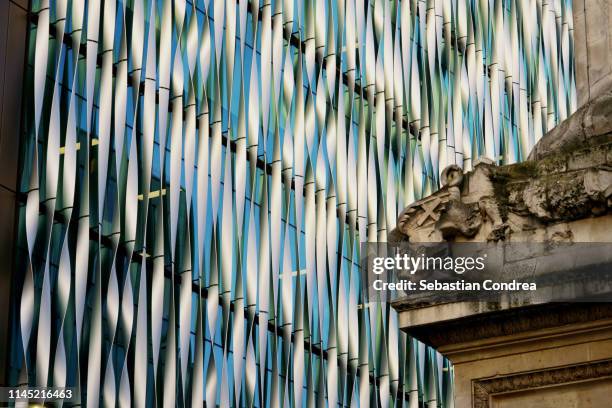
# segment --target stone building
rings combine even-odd
[[[400,215],[391,241],[435,242],[577,243],[582,242],[612,242],[612,33],[609,20],[612,16],[612,1],[574,1],[574,17],[577,82],[579,109],[565,121],[544,136],[531,152],[527,162],[497,167],[486,160],[480,160],[469,173],[463,174],[458,167],[452,166],[443,171],[443,189],[407,207]],[[455,390],[454,404],[456,408],[479,407],[597,408],[611,406],[612,378],[612,304],[603,302],[560,302],[496,302],[438,301],[433,294],[416,305],[408,296],[395,301],[394,306],[399,313],[399,326],[414,337],[436,348],[453,363]],[[572,292],[576,300],[589,294],[594,285],[609,294],[610,278],[604,274],[595,285],[593,280],[552,279],[550,293]],[[603,260],[579,254],[560,265],[551,274],[590,269]],[[531,261],[543,254],[535,253]]]

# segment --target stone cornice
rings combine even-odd
[[[419,340],[436,348],[442,347],[452,344],[462,344],[478,340],[507,336],[513,336],[527,332],[589,321],[593,321],[612,318],[612,303],[552,303],[540,305],[496,311],[493,303],[490,313],[480,313],[464,318],[453,321],[445,321],[439,324],[430,324],[422,326],[410,327],[410,334]]]

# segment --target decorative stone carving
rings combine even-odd
[[[456,200],[460,200],[460,188],[463,182],[463,170],[459,166],[455,165],[450,165],[445,168],[441,174],[441,182],[443,186],[448,188],[449,193],[452,199]]]
[[[477,203],[467,204],[463,203],[459,200],[451,200],[442,206],[442,211],[435,226],[441,233],[444,238],[449,239],[461,234],[466,237],[472,237],[476,235],[482,223],[482,218],[479,207]]]
[[[573,239],[572,231],[563,231],[562,237],[555,225],[589,217],[599,216],[608,213],[612,207],[612,142],[608,140],[598,144],[590,144],[586,148],[551,154],[537,161],[529,161],[513,165],[499,166],[481,162],[470,172],[464,174],[458,165],[450,165],[441,174],[442,188],[432,195],[409,206],[399,216],[396,228],[389,237],[394,241],[410,240],[414,242],[436,242],[444,240],[462,240],[485,241],[511,240],[519,235],[523,241],[527,232],[551,228],[549,236],[566,241]]]

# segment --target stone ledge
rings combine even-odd
[[[590,321],[594,321],[612,318],[612,303],[552,303],[514,308],[507,308],[499,304],[468,302],[456,302],[406,310],[402,309],[401,303],[392,304],[400,313],[400,327],[410,335],[419,340],[436,348],[508,336],[516,336],[522,333]]]

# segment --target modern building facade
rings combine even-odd
[[[437,189],[441,170],[451,163],[469,170],[481,155],[503,164],[523,160],[541,136],[575,109],[571,0],[336,1],[32,0],[30,7],[20,140],[16,263],[11,281],[7,383],[76,387],[83,406],[111,405],[268,406],[452,406],[452,367],[438,353],[398,331],[397,314],[385,299],[369,299],[359,272],[360,243],[386,241],[401,208]]]

